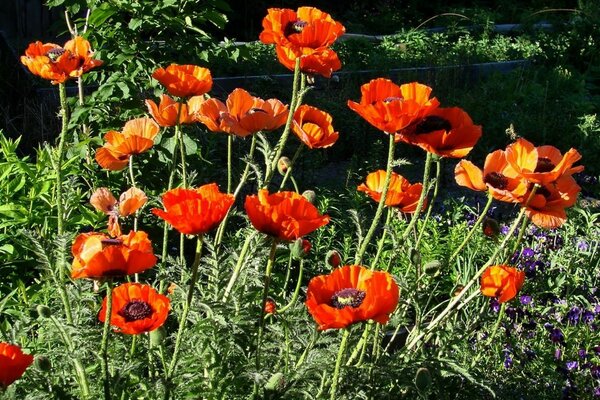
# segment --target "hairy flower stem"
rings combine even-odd
[[[256,136],[257,134],[252,135],[250,150],[247,157],[248,160],[239,182],[233,193],[234,199],[234,203],[242,188],[245,184],[248,178],[250,170],[251,164],[252,163],[257,141]],[[224,218],[220,224],[217,230],[215,241],[215,247],[217,247],[221,244],[231,209],[231,207],[227,212]]]
[[[304,264],[304,260],[303,258],[300,262],[299,269],[298,278],[296,286],[293,294],[291,299],[288,304],[283,307],[277,311],[279,315],[280,314],[281,314],[291,307],[295,304],[299,295],[300,289],[302,285],[303,271]]]
[[[287,169],[280,185],[279,190],[281,191],[284,187],[287,180],[290,176],[294,165],[302,152],[304,145],[301,143],[295,153],[290,163],[290,165]]]
[[[90,397],[89,386],[85,369],[82,364],[80,359],[74,355],[76,349],[70,336],[65,330],[63,325],[55,316],[51,316],[50,318],[60,334],[71,355],[72,360],[78,380],[81,392],[82,398],[86,399]]]
[[[305,349],[298,360],[295,365],[295,370],[299,370],[298,369],[304,362],[305,361],[308,354],[312,348],[313,348],[317,341],[320,336],[321,331],[317,330],[315,330],[310,340]]]
[[[273,238],[270,250],[268,260],[264,277],[264,283],[262,296],[261,307],[259,314],[259,327],[257,337],[256,360],[256,366],[257,372],[260,368],[260,351],[264,326],[265,305],[266,305],[268,297],[268,293],[270,284],[272,268],[275,260],[275,256],[277,245],[277,240]]]
[[[291,268],[293,259],[292,252],[290,252],[288,259],[288,260],[284,282],[281,295],[284,296],[286,291],[287,291],[287,287],[289,283],[289,280],[291,276]]]
[[[402,247],[405,241],[415,226],[417,222],[423,207],[427,193],[428,189],[430,172],[432,159],[433,157],[431,153],[427,153],[425,163],[423,175],[422,188],[421,194],[418,201],[417,206],[413,214],[409,223],[402,235],[400,241]]]
[[[394,158],[395,143],[393,134],[389,134],[389,140],[388,157],[386,171],[386,176],[378,207],[370,227],[361,244],[355,256],[354,264],[360,265],[362,261],[370,241],[376,229],[384,209],[390,182]]]
[[[387,234],[389,230],[389,227],[393,213],[394,212],[392,208],[388,206],[386,217],[385,225],[380,239],[378,243],[378,246],[376,254],[371,264],[371,270],[374,270],[378,262],[381,255]]]
[[[468,282],[457,296],[456,296],[451,300],[443,311],[433,320],[428,325],[428,326],[411,341],[406,345],[406,349],[409,350],[416,346],[426,335],[430,335],[437,326],[452,312],[454,308],[468,292],[472,285],[476,283],[483,272],[490,266],[506,247],[510,239],[514,233],[525,212],[525,206],[521,210],[521,211],[513,223],[506,237],[489,259],[476,273]]]
[[[507,303],[502,303],[499,312],[497,319],[493,327],[492,331],[490,335],[487,339],[484,346],[489,348],[492,344],[493,340],[496,335],[503,318],[504,318]],[[475,366],[479,360],[483,352],[478,352],[474,358],[471,363],[471,367]]]
[[[111,380],[108,363],[108,346],[110,326],[112,310],[113,297],[112,299],[113,285],[112,280],[108,279],[106,283],[107,284],[106,299],[107,299],[104,325],[101,346],[102,370],[103,380],[104,396],[105,400],[110,400],[111,398],[110,392]]]
[[[134,188],[138,187],[136,185],[134,170],[133,167],[133,156],[130,156],[128,165],[129,167],[129,177],[131,182],[131,186]],[[139,212],[137,211],[135,212],[134,221],[134,231],[138,231],[138,216]]]
[[[523,238],[526,229],[529,222],[529,217],[525,216],[520,227],[518,235],[516,240],[513,246],[512,250],[508,255],[508,257],[511,257],[517,250]]]
[[[229,134],[231,135],[228,135],[227,150],[227,193],[230,194],[232,189],[232,155],[233,139],[233,135]]]
[[[436,165],[436,174],[434,188],[433,192],[427,211],[425,218],[422,224],[417,241],[416,240],[415,248],[419,248],[418,247],[427,227],[428,222],[438,193],[441,174],[442,159],[437,157],[434,161]],[[429,187],[428,189],[423,188],[423,190],[429,191]]]
[[[175,127],[175,132],[177,139],[179,142],[179,146],[181,162],[182,187],[187,188],[187,181],[186,162],[185,145],[182,133],[179,122]]]
[[[332,382],[330,389],[330,400],[336,400],[336,395],[338,384],[341,367],[342,362],[348,338],[350,334],[350,329],[343,329],[343,333],[342,338],[338,352]]]
[[[226,287],[222,300],[222,302],[226,302],[238,279],[245,261],[245,258],[250,246],[252,240],[258,233],[258,231],[255,231],[251,234],[246,236],[246,239],[243,245],[239,255],[238,260],[235,267],[232,275]]]
[[[267,188],[277,168],[277,163],[281,156],[290,133],[294,114],[296,110],[301,103],[304,92],[303,88],[305,83],[305,76],[300,71],[300,57],[297,57],[294,72],[292,92],[288,117],[281,137],[277,144],[274,157],[267,164],[267,170],[264,182],[262,187]]]
[[[453,253],[449,259],[449,263],[453,261],[460,253],[470,240],[473,235],[477,230],[486,216],[487,213],[492,203],[493,199],[491,192],[488,195],[488,199],[484,208],[475,223],[472,227],[463,241]]]
[[[346,366],[350,366],[358,356],[362,353],[363,349],[366,345],[370,333],[371,325],[372,324],[365,324],[364,330],[362,335],[359,341],[346,363]]]
[[[178,331],[176,336],[175,345],[172,358],[166,373],[166,379],[167,383],[165,391],[164,400],[168,399],[170,396],[171,380],[174,374],[176,368],[181,345],[182,336],[185,329],[190,308],[193,299],[196,282],[198,278],[199,267],[201,258],[203,241],[203,235],[198,235],[195,258],[191,269],[192,273],[187,295],[180,321]]]

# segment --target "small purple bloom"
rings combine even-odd
[[[582,311],[579,307],[575,306],[568,311],[566,315],[568,323],[572,325],[577,325],[580,319],[582,312]]]
[[[528,295],[521,295],[520,298],[519,298],[522,305],[528,305],[532,303],[532,297]]]
[[[583,312],[582,317],[582,322],[589,325],[590,324],[594,321],[595,317],[595,316],[594,312],[587,310]]]
[[[505,356],[504,363],[504,367],[507,369],[511,368],[513,365],[513,360],[508,353]]]
[[[493,312],[498,313],[500,308],[500,304],[496,298],[491,298],[490,301],[490,306]]]
[[[522,254],[521,252],[522,257],[526,258],[530,258],[534,256],[535,254],[534,250],[528,247],[524,249],[523,248]]]
[[[594,397],[600,397],[600,387],[597,387],[595,388],[593,393]]]
[[[583,359],[587,357],[587,353],[585,349],[579,349],[578,354],[579,357]]]
[[[500,231],[502,235],[507,235],[510,229],[509,230],[509,226],[505,225],[501,225],[503,226],[500,229]]]
[[[576,246],[579,251],[584,252],[588,251],[589,249],[589,243],[586,241],[582,239],[578,239],[577,242]]]
[[[564,341],[564,336],[562,332],[559,328],[553,328],[550,332],[550,340],[554,343],[563,343]]]
[[[596,314],[600,314],[600,304],[597,304],[594,309],[594,311]]]
[[[566,364],[566,368],[570,371],[574,369],[577,369],[579,364],[578,365],[578,361],[568,361]]]
[[[593,365],[590,369],[590,373],[593,378],[596,379],[600,379],[600,366],[598,365]]]
[[[557,360],[561,359],[562,354],[562,350],[559,348],[557,348],[555,349],[554,358]]]

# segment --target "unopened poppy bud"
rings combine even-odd
[[[36,356],[34,363],[37,369],[41,371],[47,372],[51,370],[52,366],[51,362],[48,357],[39,355],[41,356]]]
[[[410,248],[409,252],[409,256],[411,263],[415,266],[420,267],[421,265],[421,256],[420,252],[416,249],[414,248]]]
[[[42,318],[50,318],[52,314],[50,308],[44,305],[39,305],[36,307],[36,311],[39,317]]]
[[[426,368],[422,367],[417,370],[415,377],[415,382],[414,380],[415,385],[420,392],[426,391],[430,386],[432,382],[432,377],[430,371]]]
[[[327,253],[326,258],[326,264],[330,265],[334,269],[339,267],[340,266],[342,261],[339,252],[335,250],[331,250]]]
[[[271,298],[267,298],[264,309],[264,313],[267,314],[273,314],[273,316],[276,312],[277,308],[276,302]]]
[[[291,166],[291,162],[289,158],[284,156],[279,159],[277,165],[278,172],[282,175],[285,175],[287,171]]]
[[[271,376],[265,385],[265,391],[273,392],[277,392],[282,390],[285,386],[286,382],[283,373],[279,372],[277,372]]]
[[[164,328],[160,327],[150,332],[150,341],[152,346],[160,346],[166,337],[166,332]]]
[[[299,238],[290,244],[290,249],[293,259],[299,260],[305,257],[309,252],[311,248],[310,242],[305,239]]]
[[[308,200],[313,205],[316,199],[316,194],[314,191],[310,190],[307,190],[302,193],[302,196]]]
[[[437,260],[433,260],[428,262],[423,266],[423,270],[426,274],[430,275],[434,275],[439,272],[442,266],[441,262]]]
[[[482,223],[482,228],[484,235],[489,237],[493,237],[497,236],[500,232],[500,228],[498,223],[495,219],[487,217],[485,217]]]

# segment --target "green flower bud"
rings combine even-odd
[[[271,376],[265,385],[265,390],[268,391],[272,392],[276,391],[280,391],[284,388],[286,383],[285,380],[283,373],[279,372],[277,372]]]
[[[414,266],[419,267],[421,266],[421,256],[420,252],[416,249],[414,248],[410,248],[409,251],[409,257],[411,262]]]
[[[441,262],[437,260],[433,260],[428,262],[423,266],[423,270],[426,274],[430,275],[434,275],[438,273],[442,266]]]
[[[35,361],[34,361],[36,368],[40,370],[41,371],[47,372],[51,370],[52,366],[51,362],[48,357],[40,355],[40,356],[35,357]]]
[[[277,168],[279,173],[283,176],[285,175],[287,171],[291,166],[291,162],[289,158],[284,156],[279,159],[277,163]]]
[[[52,315],[50,308],[44,305],[38,305],[36,308],[37,313],[40,318],[50,318]]]
[[[310,190],[307,190],[302,193],[302,196],[306,198],[311,204],[315,204],[314,203],[316,199],[316,195],[314,191]]]
[[[166,337],[166,330],[162,327],[160,327],[150,332],[150,337],[151,345],[154,346],[158,346],[163,342]]]
[[[432,377],[430,371],[426,368],[422,367],[417,370],[414,381],[415,385],[420,392],[424,392],[431,386],[432,382]]]

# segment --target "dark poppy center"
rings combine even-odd
[[[151,315],[153,311],[149,303],[139,300],[132,300],[125,305],[118,313],[120,315],[125,318],[126,322],[131,322],[147,318]]]
[[[308,22],[301,20],[297,20],[295,21],[290,21],[286,26],[284,30],[284,36],[288,37],[289,36],[293,34],[300,33],[301,33],[308,24]]]
[[[546,158],[539,158],[535,169],[534,172],[539,173],[549,172],[553,170],[555,166],[550,159]]]
[[[342,309],[348,306],[355,308],[359,307],[363,302],[367,292],[352,288],[345,288],[335,293],[331,298],[330,305],[338,309]]]
[[[537,189],[536,194],[538,194],[544,196],[545,198],[549,198],[551,195],[551,191],[544,186],[542,186]]]
[[[251,108],[248,112],[248,114],[253,115],[251,114],[260,113],[269,114],[264,109],[258,108]]]
[[[397,97],[391,96],[384,99],[383,102],[388,103],[395,101],[402,101],[404,100],[403,97]]]
[[[54,61],[60,57],[60,56],[66,52],[66,50],[62,48],[56,48],[49,50],[46,54],[47,58],[48,57],[53,61]]]
[[[123,243],[123,241],[119,239],[116,239],[109,238],[105,239],[102,239],[101,244],[102,242],[103,248],[105,248],[109,246],[115,246],[122,245]]]
[[[508,178],[503,175],[503,174],[497,172],[493,172],[486,175],[485,175],[484,179],[484,183],[488,184],[497,189],[503,190],[507,188],[508,186]]]
[[[432,132],[441,130],[450,131],[452,127],[449,121],[441,117],[437,116],[427,116],[421,120],[416,124],[415,131],[416,134],[424,134]]]

